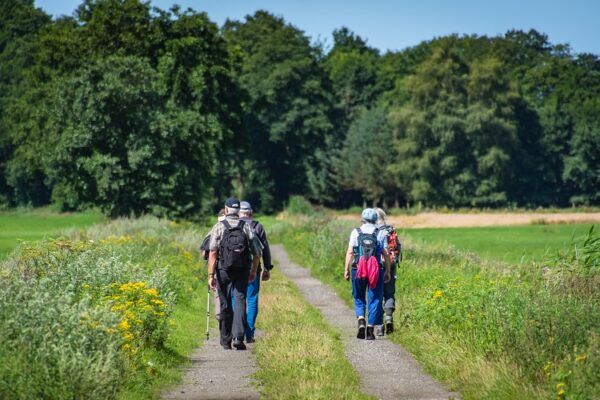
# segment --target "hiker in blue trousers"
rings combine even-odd
[[[344,278],[352,281],[352,294],[353,294],[358,327],[357,338],[375,340],[374,326],[383,325],[383,310],[382,303],[384,282],[389,282],[391,264],[387,248],[387,241],[384,235],[380,234],[378,229],[375,225],[377,214],[373,208],[366,208],[361,215],[362,225],[351,232],[345,261]],[[364,319],[368,308],[368,322]]]
[[[263,247],[262,252],[262,259],[264,266],[264,270],[261,278],[261,272],[262,266],[259,262],[258,270],[255,279],[248,284],[247,295],[247,322],[245,328],[246,343],[254,343],[255,324],[258,313],[258,305],[260,286],[261,281],[268,281],[270,278],[270,270],[274,267],[271,263],[271,255],[266,233],[262,224],[257,221],[252,219],[253,211],[250,203],[246,201],[241,201],[240,206],[240,219],[246,222],[252,229],[260,241]]]

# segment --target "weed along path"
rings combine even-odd
[[[418,364],[406,350],[384,338],[378,338],[373,341],[362,340],[356,339],[356,321],[353,312],[331,288],[317,279],[310,276],[310,272],[292,262],[281,245],[273,245],[271,249],[272,256],[276,260],[276,264],[285,275],[295,283],[307,301],[321,311],[325,319],[341,333],[341,337],[344,343],[346,356],[360,376],[361,388],[365,393],[380,399],[446,399],[459,398],[458,394],[450,392],[422,371]]]
[[[202,347],[198,348],[191,357],[191,366],[187,371],[183,379],[183,383],[162,397],[166,400],[253,400],[259,398],[259,394],[251,384],[251,375],[255,373],[257,369],[254,355],[251,351],[251,343],[246,351],[224,350],[219,343],[219,333],[217,329],[210,329],[210,339],[204,343]]]

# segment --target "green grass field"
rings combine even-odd
[[[496,260],[511,263],[526,263],[546,257],[556,255],[559,251],[563,252],[571,248],[573,241],[579,242],[590,229],[591,224],[556,224],[552,225],[535,225],[467,228],[448,228],[406,229],[401,232],[401,236],[407,236],[413,239],[427,243],[447,243],[454,246],[459,250],[472,252],[481,257],[490,260]]]
[[[5,212],[0,213],[0,259],[4,258],[22,241],[31,242],[40,240],[45,238],[59,235],[63,230],[71,228],[86,228],[102,220],[103,216],[98,212],[70,213],[59,214],[45,209]]]

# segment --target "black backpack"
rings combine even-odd
[[[225,230],[220,244],[219,257],[220,262],[219,267],[225,270],[238,269],[250,269],[251,263],[249,241],[243,229],[245,222],[240,220],[237,226],[232,227],[226,219],[221,222],[225,225]]]
[[[360,228],[356,228],[358,234],[357,241],[358,245],[355,251],[355,260],[356,266],[362,256],[366,261],[372,256],[376,257],[378,264],[381,251],[378,242],[377,238],[379,231],[377,228],[370,234],[362,232]]]

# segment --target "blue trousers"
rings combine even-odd
[[[245,327],[245,334],[246,338],[250,338],[254,337],[255,331],[255,323],[257,318],[258,312],[258,306],[261,277],[260,270],[259,270],[254,280],[248,284],[247,293],[247,323]]]
[[[258,306],[261,277],[261,271],[259,267],[256,277],[253,281],[248,283],[246,298],[247,307],[246,318],[244,322],[244,327],[245,339],[254,337],[255,331],[255,325],[258,313]],[[232,298],[233,302],[233,307],[235,307],[235,298]]]
[[[351,276],[352,278],[352,292],[354,300],[356,317],[365,317],[365,312],[368,307],[368,325],[383,325],[383,309],[382,305],[384,280],[384,268],[380,268],[379,279],[375,288],[371,289],[368,282],[368,279],[356,279],[356,269],[353,267]]]

